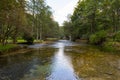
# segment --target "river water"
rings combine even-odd
[[[36,49],[35,50],[25,53],[21,53],[14,55],[0,57],[0,80],[120,80],[120,54],[110,53],[104,52],[97,49],[84,44],[79,43],[75,43],[65,40],[59,40],[59,41],[49,44],[43,45],[45,44],[35,44],[28,47],[32,48]]]

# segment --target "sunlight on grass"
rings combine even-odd
[[[22,43],[27,41],[25,40],[21,39],[16,41],[19,43]]]
[[[45,41],[41,40],[34,40],[35,43],[43,43]]]

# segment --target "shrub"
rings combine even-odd
[[[120,42],[120,31],[118,31],[114,36],[114,40]]]
[[[98,45],[103,43],[106,39],[107,35],[107,32],[103,30],[102,31],[96,32],[96,33],[91,35],[89,39],[89,42],[92,44]]]
[[[23,39],[27,41],[28,44],[32,44],[34,40],[34,39],[31,35],[24,33],[23,38]]]
[[[104,51],[107,51],[111,52],[116,50],[114,44],[114,42],[105,42],[102,47],[103,52]]]

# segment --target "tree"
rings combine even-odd
[[[47,37],[54,37],[55,35],[56,34],[57,34],[54,28],[58,28],[58,24],[53,20],[52,15],[51,8],[46,4],[44,0],[31,0],[27,3],[32,3],[28,5],[28,9],[29,11],[27,12],[31,12],[33,15],[32,25],[33,27],[33,34],[37,41],[38,40],[40,39],[41,40],[46,38]]]
[[[71,39],[72,33],[72,23],[67,21],[64,21],[63,25],[65,26],[63,26],[64,30],[64,34],[67,39]]]
[[[1,0],[0,3],[0,20],[1,32],[0,33],[1,33],[0,37],[1,39],[0,40],[4,46],[6,44],[7,40],[14,30],[15,28],[15,23],[14,25],[15,19],[14,13],[15,11],[14,12],[16,1],[14,0]]]
[[[16,22],[15,27],[14,31],[13,31],[11,36],[13,40],[13,43],[16,43],[17,42],[17,38],[22,31],[24,31],[24,30],[27,25],[26,17],[25,4],[25,0],[19,0],[17,1],[15,7],[16,5],[14,14],[16,18],[15,19],[15,24]]]
[[[110,36],[114,36],[114,34],[116,34],[119,30],[120,32],[120,6],[119,8],[120,4],[120,0],[110,0],[112,1],[108,0],[79,0],[77,7],[76,7],[74,12],[72,16],[71,17],[71,22],[70,20],[72,27],[72,31],[73,37],[72,35],[73,40],[77,39],[77,38],[81,39],[79,38],[85,38],[89,40],[90,36],[99,33],[97,32],[101,32],[103,31],[107,32],[107,35]],[[66,28],[65,30],[71,31],[70,30]],[[64,25],[66,25],[65,23]]]
[[[41,39],[45,39],[47,37],[55,37],[57,36],[59,31],[58,23],[53,20],[51,8],[46,4],[44,0],[27,0],[29,1],[23,0],[0,0],[0,43],[5,44],[6,44],[8,39],[12,39],[13,41],[13,43],[15,43],[17,42],[17,38],[21,38],[26,35],[26,36],[30,36],[32,38],[36,38],[37,40]],[[25,37],[24,38],[25,40]]]

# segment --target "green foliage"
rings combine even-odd
[[[120,31],[118,31],[114,36],[114,40],[120,42]]]
[[[59,26],[57,22],[53,20],[53,17],[51,9],[46,3],[45,0],[29,0],[27,1],[28,5],[28,10],[32,13],[30,16],[29,12],[27,15],[28,21],[29,24],[27,25],[31,27],[31,33],[32,33],[34,38],[37,40],[44,40],[49,37],[50,37],[54,38],[59,36]]]
[[[7,40],[10,38],[12,39],[13,43],[16,43],[18,38],[19,37],[23,37],[27,42],[32,43],[34,39],[34,38],[38,40],[40,39],[40,40],[44,39],[43,40],[48,37],[53,37],[53,38],[57,37],[58,39],[59,33],[59,26],[57,22],[53,20],[51,8],[48,6],[44,0],[0,0],[0,43],[5,44],[7,44]],[[28,33],[29,31],[29,35]],[[23,34],[24,33],[26,34]]]
[[[65,36],[64,31],[64,27],[60,27],[59,30],[59,32],[60,36],[59,34],[60,39],[64,37]]]
[[[16,40],[19,34],[20,33],[24,32],[22,31],[25,27],[26,23],[25,8],[25,0],[0,0],[0,40],[2,44],[6,44],[7,39],[8,39],[11,37],[15,43],[17,40]]]
[[[106,39],[107,35],[106,31],[102,31],[104,30],[97,32],[96,33],[91,35],[89,39],[89,42],[92,44],[97,44],[95,45],[102,44]]]
[[[116,41],[106,42],[108,41],[104,42],[104,44],[103,44],[101,49],[104,51],[114,52],[118,52],[119,54],[120,50],[120,42],[114,42]]]
[[[69,33],[70,32],[74,41],[77,39],[85,39],[89,40],[89,43],[96,45],[101,45],[105,46],[106,49],[110,50],[114,49],[115,46],[112,46],[115,44],[109,42],[115,41],[120,42],[120,32],[118,32],[120,29],[120,6],[120,0],[79,0],[72,16],[71,15],[71,20],[68,22],[72,23],[69,25],[73,25],[71,27],[72,30],[68,29],[70,28],[65,28],[65,32],[66,31],[68,35]],[[119,46],[117,42],[116,47],[117,45],[116,49]],[[66,26],[66,24],[63,25]],[[109,43],[106,43],[107,42]]]
[[[13,44],[9,44],[2,46],[4,45],[0,44],[0,52],[3,52],[8,51],[13,48],[17,47],[17,46]]]
[[[27,41],[28,44],[32,44],[34,41],[34,40],[33,36],[29,35],[31,34],[25,33],[24,32],[23,39]]]
[[[64,33],[63,31],[64,35],[64,37],[68,38],[69,39],[71,35],[72,37],[72,31],[73,27],[72,29],[72,23],[68,21],[64,21],[63,26],[64,24],[63,29]]]

